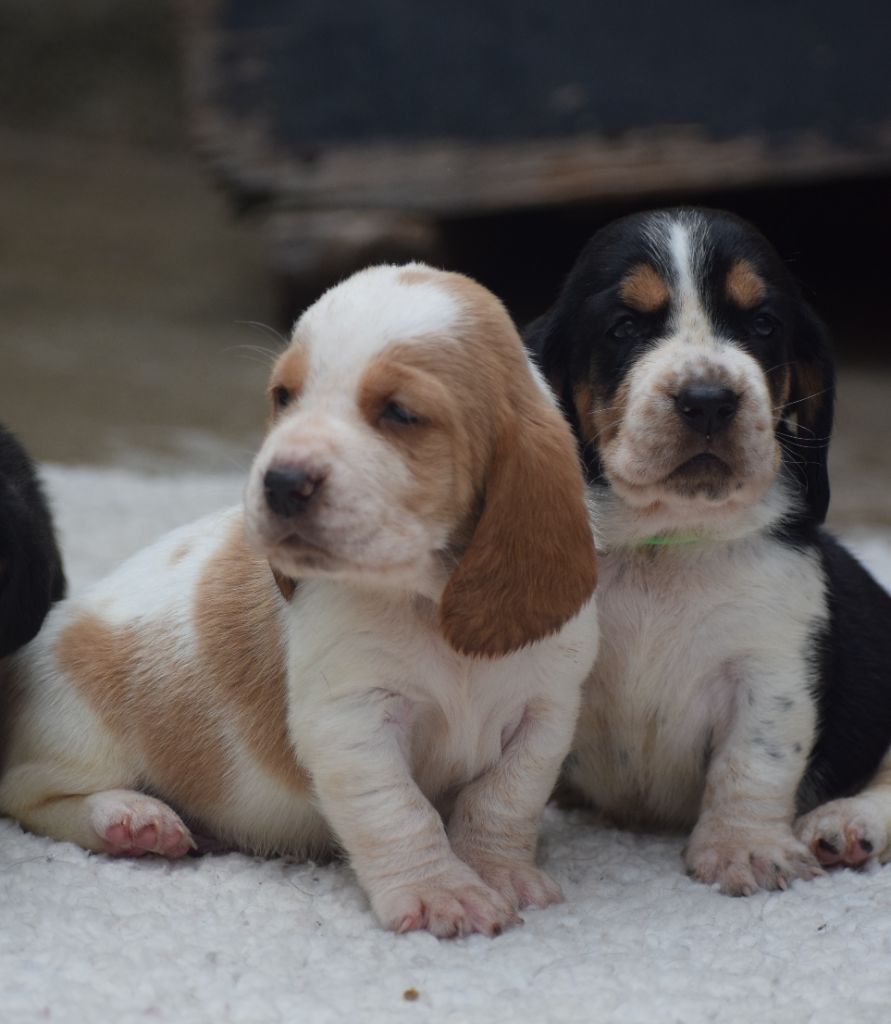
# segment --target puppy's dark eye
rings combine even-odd
[[[283,409],[292,401],[292,395],[288,388],[282,386],[278,386],[273,389],[272,394],[273,403],[276,409]]]
[[[634,319],[630,317],[624,317],[611,326],[607,332],[609,336],[617,340],[626,340],[635,337],[638,332],[638,326]]]
[[[380,420],[393,425],[402,426],[418,425],[422,419],[403,406],[394,401],[389,401],[381,413]]]
[[[767,315],[759,315],[754,320],[752,326],[755,333],[761,337],[770,337],[776,330],[778,325],[774,318]]]

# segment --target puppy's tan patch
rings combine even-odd
[[[360,382],[358,404],[364,418],[373,428],[378,429],[401,451],[414,476],[414,486],[405,499],[407,510],[418,517],[460,518],[472,490],[472,463],[476,462],[470,447],[480,444],[478,434],[468,431],[466,411],[457,397],[473,394],[465,360],[455,359],[449,343],[431,336],[428,343],[425,339],[391,345],[371,361]],[[419,423],[403,425],[380,419],[382,411],[391,399],[421,419]]]
[[[668,303],[670,295],[666,282],[652,266],[646,263],[640,263],[631,269],[621,281],[619,291],[621,299],[631,308],[644,313],[656,312]]]
[[[773,405],[773,423],[775,424],[781,417],[790,397],[792,378],[790,367],[786,365],[775,369],[767,375],[769,389]]]
[[[185,651],[180,659],[170,654],[184,647],[184,633],[175,623],[162,621],[148,627],[114,626],[91,612],[74,621],[61,635],[56,648],[58,663],[109,729],[138,752],[146,767],[146,782],[163,791],[164,798],[191,815],[212,819],[216,807],[227,797],[227,779],[235,769],[227,736],[233,728],[257,762],[284,785],[303,794],[309,789],[309,778],[297,762],[287,734],[285,662],[280,618],[281,600],[267,563],[248,552],[240,518],[222,548],[209,564],[196,590],[194,612],[196,654]]]
[[[268,389],[271,411],[270,420],[275,419],[283,410],[283,406],[277,398],[281,389],[288,394],[288,405],[299,397],[304,388],[309,368],[307,352],[303,345],[292,343],[279,358],[273,370]]]
[[[799,419],[814,420],[819,413],[828,396],[828,385],[822,368],[815,362],[797,361],[794,366],[794,389],[790,387],[790,391],[795,391],[793,396],[799,408],[797,410]]]
[[[595,413],[593,392],[590,383],[585,380],[576,385],[573,391],[573,395],[581,436],[583,443],[588,444],[597,438],[600,432],[598,427]]]
[[[576,407],[582,429],[586,435],[584,439],[586,443],[596,442],[600,447],[605,447],[615,440],[618,435],[626,416],[629,387],[627,382],[621,386],[608,403],[602,402],[596,398],[590,385],[585,383],[575,390]]]
[[[764,300],[766,293],[766,286],[764,281],[748,260],[739,260],[731,268],[726,279],[725,288],[727,297],[741,309],[748,310],[753,308]]]
[[[171,679],[170,649],[179,642],[175,632],[161,624],[152,629],[113,626],[95,614],[88,613],[76,620],[61,633],[56,649],[57,662],[113,734],[138,755],[136,760],[143,762],[152,781],[163,788],[165,797],[196,815],[209,814],[225,793],[224,774],[228,759],[215,709],[190,664]]]
[[[199,652],[206,676],[212,679],[221,708],[234,709],[239,732],[257,761],[283,784],[303,794],[309,787],[308,775],[298,763],[287,732],[285,645],[281,619],[281,599],[266,561],[252,554],[248,547],[240,516],[223,546],[209,564],[196,590],[194,612]]]

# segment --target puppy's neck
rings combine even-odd
[[[691,504],[687,506],[658,503],[643,509],[628,506],[607,483],[590,485],[590,492],[596,520],[599,549],[607,554],[653,553],[667,550],[692,551],[729,543],[770,531],[797,512],[796,502],[786,481],[779,476],[757,504],[748,506]]]
[[[272,574],[284,599],[289,602],[303,582],[313,582],[354,592],[389,605],[419,606],[430,605],[437,608],[453,567],[451,563],[436,552],[415,564],[377,570],[357,570],[351,568],[321,572],[309,570],[293,578],[271,567]]]

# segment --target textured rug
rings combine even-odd
[[[568,897],[562,906],[525,914],[526,924],[498,938],[440,942],[423,933],[397,937],[379,930],[350,871],[343,864],[318,865],[225,854],[175,862],[115,861],[30,835],[8,820],[0,820],[0,1020],[5,1024],[45,1021],[128,1024],[135,1021],[325,1024],[329,1022],[595,1022],[599,1024],[698,1024],[702,1022],[884,1022],[891,1018],[891,868],[839,873],[778,893],[733,900],[689,881],[681,867],[682,838],[642,836],[600,827],[583,815],[548,808],[544,823],[542,858]],[[49,467],[45,474],[61,530],[72,588],[75,592],[162,531],[239,498],[242,477],[167,478],[108,471]],[[852,538],[856,549],[888,587],[891,582],[891,537],[866,531]]]

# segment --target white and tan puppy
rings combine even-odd
[[[544,906],[560,898],[559,888],[534,866],[538,820],[571,742],[583,681],[596,655],[595,554],[573,439],[498,300],[469,279],[416,265],[370,268],[328,292],[302,316],[271,377],[272,427],[252,467],[243,510],[230,510],[177,530],[135,556],[83,596],[58,606],[42,634],[11,663],[13,703],[0,795],[0,809],[36,832],[110,854],[181,856],[192,846],[190,829],[252,852],[314,854],[332,845],[345,851],[382,924],[398,931],[425,928],[440,936],[500,932],[524,906]]]

